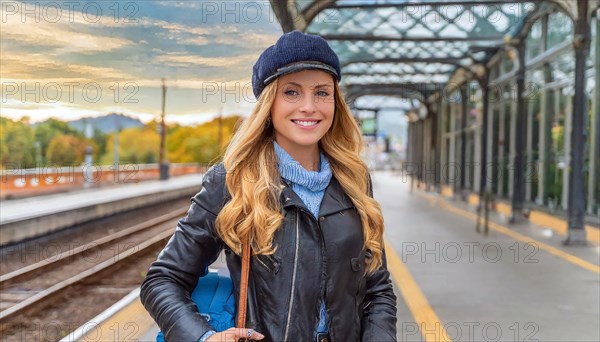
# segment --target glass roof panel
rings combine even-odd
[[[411,101],[403,98],[380,96],[368,95],[357,98],[354,104],[356,108],[371,109],[397,109],[410,109],[412,106]]]
[[[384,59],[389,58],[400,59],[404,58],[413,59],[449,58],[468,61],[469,43],[463,42],[451,42],[439,41],[418,43],[414,42],[403,42],[382,40],[370,41],[356,40],[358,41],[330,40],[329,44],[339,56],[342,65],[357,62],[371,61],[375,59]],[[486,45],[484,41],[477,45]]]
[[[349,6],[368,5],[393,5],[416,4],[439,3],[447,2],[452,3],[457,2],[454,0],[338,0],[336,3],[339,5]],[[489,2],[490,3],[497,3],[497,0],[478,0],[478,2],[483,3]],[[305,0],[296,0],[299,2]]]
[[[356,7],[342,7],[349,4],[345,1],[337,1],[335,7],[326,9],[331,20],[312,21],[306,32],[323,35],[352,35],[361,36],[409,38],[415,39],[436,37],[446,39],[450,38],[461,39],[469,38],[478,39],[497,38],[508,32],[510,28],[519,23],[533,7],[531,3],[505,4],[477,2],[467,2],[463,5],[454,3],[445,5],[441,1],[432,5],[426,5],[435,1],[422,1],[418,2],[400,2],[404,6],[372,7],[360,7],[360,5],[376,5],[381,6],[391,2],[383,1],[375,3],[368,1],[354,1],[350,3]]]
[[[338,55],[342,64],[343,86],[354,96],[365,94],[374,94],[389,101],[389,97],[408,89],[409,97],[422,94],[426,96],[440,90],[440,86],[448,82],[451,75],[459,66],[468,67],[484,60],[487,56],[485,50],[502,45],[504,36],[522,21],[535,8],[538,1],[498,0],[461,1],[455,0],[338,0],[321,12],[327,14],[328,20],[314,20],[307,25],[306,32],[323,36]],[[308,6],[304,0],[296,0],[297,7],[304,8]]]
[[[295,5],[297,9],[301,11],[306,9],[308,7],[313,3],[314,3],[314,0],[295,0]]]
[[[342,74],[363,74],[386,73],[393,73],[416,74],[422,73],[425,74],[431,74],[450,73],[457,67],[451,64],[433,63],[423,63],[417,62],[415,63],[356,63],[350,64],[342,69]]]
[[[408,83],[383,83],[361,84],[352,84],[345,86],[346,93],[350,98],[367,95],[390,95],[408,98],[414,98],[421,99],[442,90],[444,86],[444,83],[433,83],[429,82],[425,83],[416,83],[410,82]]]
[[[444,74],[372,74],[370,75],[354,75],[346,76],[344,82],[345,85],[360,84],[390,84],[394,83],[398,84],[411,83],[448,83],[450,75]]]

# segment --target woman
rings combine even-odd
[[[204,177],[201,191],[194,197],[187,215],[179,221],[176,232],[150,268],[141,288],[141,301],[165,334],[167,341],[236,341],[240,338],[269,341],[396,341],[396,300],[387,268],[383,246],[383,219],[379,204],[373,199],[367,167],[360,157],[362,142],[360,130],[343,99],[338,83],[341,78],[338,57],[321,37],[295,31],[283,35],[261,54],[253,69],[253,91],[259,102],[235,134],[225,153],[223,162],[211,168]],[[237,301],[240,279],[242,242],[247,238],[251,241],[252,255],[251,259],[249,316],[246,326],[254,329],[230,329],[217,334],[198,311],[188,295],[195,287],[199,275],[224,249]]]

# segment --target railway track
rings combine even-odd
[[[119,270],[130,266],[133,260],[146,257],[145,268],[147,263],[173,233],[176,221],[185,214],[187,210],[176,210],[119,232],[101,238],[74,249],[0,276],[0,333],[21,324],[27,325],[27,317],[36,316],[57,316],[44,311],[49,307],[69,294],[69,300],[86,300],[76,295],[72,296],[74,289],[79,289],[82,294],[86,288],[101,280],[106,283],[109,277],[119,277]],[[120,280],[116,279],[108,284],[118,284]]]

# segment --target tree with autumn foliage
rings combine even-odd
[[[136,127],[124,129],[119,132],[116,132],[110,135],[107,140],[106,153],[99,161],[103,164],[112,164],[114,160],[114,145],[115,135],[119,133],[119,162],[123,164],[137,164],[158,163],[160,137],[157,131],[158,125],[156,121],[151,121],[143,127]]]
[[[25,117],[18,120],[14,120],[0,116],[0,159],[2,164],[2,168],[30,168],[35,167],[34,132],[29,123],[29,118]]]
[[[91,146],[93,152],[95,149],[94,143],[79,136],[69,135],[56,135],[49,143],[46,153],[46,158],[49,163],[59,166],[75,165],[79,165],[83,164],[85,160],[86,148],[87,146]]]
[[[47,156],[49,147],[52,140],[59,136],[71,136],[83,139],[84,137],[83,133],[78,131],[72,127],[66,122],[53,118],[48,119],[35,125],[35,141],[39,142],[41,150],[40,152],[42,157]],[[60,143],[67,143],[67,141],[63,141]],[[50,162],[52,161],[48,160],[46,161]]]
[[[96,129],[91,139],[86,139],[81,132],[74,129],[67,123],[57,119],[51,119],[31,126],[27,117],[17,121],[0,116],[0,156],[3,164],[12,163],[11,167],[22,168],[35,167],[35,141],[39,143],[40,161],[42,165],[52,164],[58,166],[80,165],[84,162],[86,145],[92,147],[94,163],[102,165],[112,164],[114,160],[114,135],[119,134],[119,162],[126,164],[137,164],[158,163],[160,138],[158,121],[151,121],[142,127],[128,128],[109,134],[104,134]],[[169,125],[167,129],[166,144],[167,160],[171,163],[217,163],[221,158],[223,152],[243,117],[235,115],[215,119],[196,126]]]
[[[234,116],[223,117],[221,120],[221,140],[219,143],[219,118],[216,118],[206,123],[193,127],[185,126],[177,126],[169,129],[166,144],[168,160],[172,163],[214,163],[219,161],[225,148],[229,142],[235,130],[243,118],[234,114]]]

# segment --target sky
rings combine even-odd
[[[117,113],[128,115],[146,122],[159,117],[161,110],[161,79],[165,78],[167,88],[166,103],[167,121],[171,123],[190,124],[205,122],[219,113],[247,115],[256,103],[251,88],[252,67],[262,51],[276,42],[282,31],[268,1],[130,1],[97,0],[93,1],[22,1],[2,0],[0,12],[0,77],[1,81],[0,116],[14,118],[29,116],[31,122],[42,121],[50,117],[66,120]]]

